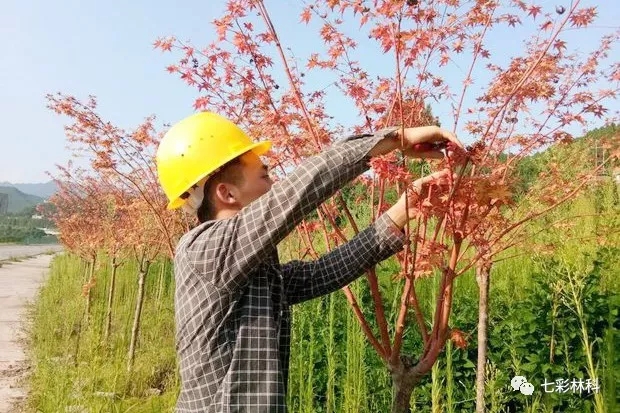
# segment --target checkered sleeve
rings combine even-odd
[[[364,271],[394,254],[402,249],[406,241],[405,233],[395,225],[387,214],[382,214],[372,225],[360,232],[348,242],[338,247],[314,261],[305,261],[295,260],[281,265],[282,275],[284,282],[284,292],[290,305],[333,292],[347,285],[362,275]]]
[[[393,130],[388,129],[371,135],[362,135],[347,138],[332,145],[324,152],[306,159],[289,175],[284,179],[275,183],[269,191],[242,209],[232,218],[219,220],[202,233],[199,229],[193,233],[193,239],[185,245],[187,255],[192,265],[198,273],[209,274],[210,282],[219,287],[225,288],[232,292],[244,287],[254,269],[276,249],[277,244],[299,224],[307,214],[311,212],[343,186],[369,168],[369,151],[383,138]]]

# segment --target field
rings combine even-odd
[[[603,226],[617,221],[619,204],[617,185],[610,180],[554,214],[574,218],[571,232],[545,231],[545,242],[553,241],[559,247],[550,255],[533,255],[528,251],[511,251],[493,267],[491,278],[489,341],[486,390],[488,412],[619,412],[620,354],[619,350],[620,258],[617,233]],[[118,268],[110,318],[109,337],[105,334],[111,262],[102,252],[95,267],[96,282],[88,300],[80,293],[90,271],[82,259],[66,253],[53,260],[50,278],[32,312],[31,355],[33,366],[29,406],[34,412],[172,412],[179,385],[174,346],[172,265],[163,260],[151,264],[146,280],[139,339],[132,370],[127,365],[139,270],[137,260],[127,257]],[[288,398],[291,412],[388,412],[392,397],[389,374],[364,337],[341,292],[294,307],[294,324]],[[469,344],[462,350],[449,342],[432,371],[415,390],[411,405],[413,412],[474,412],[478,290],[473,272],[458,278],[450,326],[466,332]],[[378,269],[383,295],[396,307],[401,281],[390,279],[396,264],[388,259]],[[430,277],[420,282],[419,296],[427,315],[432,309],[437,280]],[[510,382],[514,375],[526,376],[535,389],[530,397],[512,389]],[[414,328],[405,333],[405,354],[417,355],[420,351],[420,337]],[[367,313],[373,309],[364,279],[353,284]],[[551,386],[558,380],[590,380],[588,388]],[[291,238],[281,246],[281,258],[293,256],[295,240]],[[396,314],[389,307],[386,314]],[[91,306],[86,317],[87,301]]]

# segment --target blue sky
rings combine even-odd
[[[191,40],[200,47],[205,45],[215,36],[210,22],[222,12],[225,2],[216,0],[172,2],[136,0],[129,2],[113,0],[103,2],[67,0],[56,2],[37,0],[10,0],[4,2],[0,22],[0,115],[3,136],[0,153],[0,181],[23,182],[40,182],[49,180],[44,171],[54,171],[56,163],[64,164],[69,159],[63,128],[67,120],[46,109],[45,94],[59,91],[83,98],[90,94],[97,96],[102,115],[119,126],[132,127],[151,114],[157,115],[160,123],[173,122],[191,113],[196,91],[165,71],[166,66],[177,61],[178,54],[162,54],[151,46],[158,36],[174,35],[183,40]],[[284,43],[297,52],[310,50],[316,40],[303,35],[297,14],[291,15],[296,0],[267,0],[266,5],[274,14],[274,21]],[[620,1],[604,0],[599,7],[601,16],[597,24],[608,28],[620,26]],[[599,28],[579,32],[579,41],[586,45],[603,32]],[[341,112],[341,106],[336,96],[328,108],[337,117],[342,116],[344,125],[352,112]],[[514,45],[517,39],[500,37],[495,40],[499,50],[505,44]],[[542,1],[538,3],[551,10],[560,2]],[[440,115],[447,108],[438,108],[434,111]],[[614,61],[620,61],[616,47]],[[583,1],[584,5],[598,3],[594,1]],[[393,64],[390,59],[388,71],[392,71]],[[378,55],[375,64],[382,60]]]

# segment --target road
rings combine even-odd
[[[0,244],[0,261],[18,257],[24,257],[36,255],[48,252],[49,251],[59,251],[62,247],[54,244],[32,245],[4,244]]]
[[[23,401],[26,395],[26,390],[21,387],[27,370],[24,343],[22,338],[27,309],[27,305],[35,299],[40,287],[46,279],[52,255],[45,254],[17,262],[5,262],[0,269],[0,413],[17,412],[15,404]],[[0,245],[0,260],[18,256],[21,257],[49,251],[50,246],[36,246]],[[54,250],[60,250],[57,245]]]

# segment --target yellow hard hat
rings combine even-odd
[[[253,142],[245,132],[230,120],[211,112],[201,112],[192,115],[175,124],[164,136],[159,145],[156,156],[157,171],[160,183],[169,201],[167,209],[174,209],[181,206],[186,202],[180,197],[190,188],[228,162],[250,150],[259,155],[266,153],[271,147],[271,141]]]

